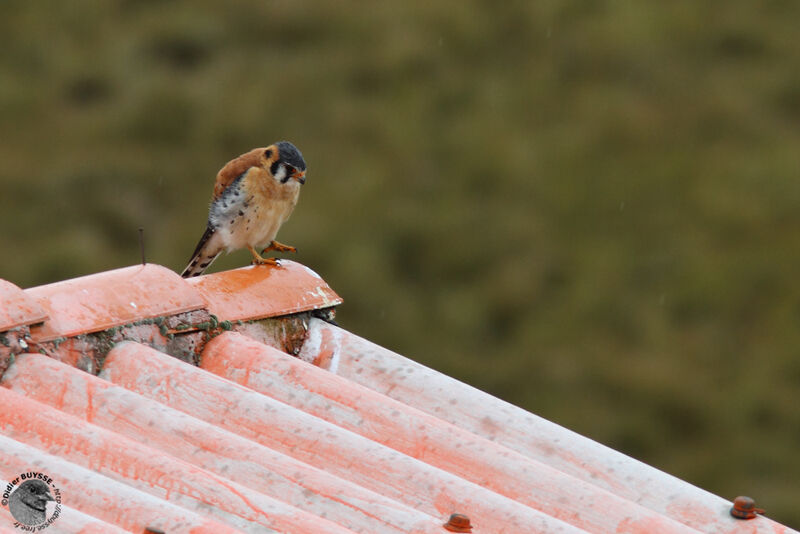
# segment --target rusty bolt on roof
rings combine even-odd
[[[752,498],[745,496],[739,496],[734,499],[733,507],[730,509],[730,514],[734,517],[740,519],[750,519],[755,518],[759,514],[764,513],[764,510],[755,507],[755,503]]]
[[[456,513],[451,515],[447,523],[443,525],[445,529],[452,532],[465,533],[472,533],[472,528],[469,517],[465,515]]]

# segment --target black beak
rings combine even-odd
[[[301,185],[305,183],[306,180],[305,175],[305,171],[301,171],[297,169],[293,169],[291,174],[290,177],[300,183]]]

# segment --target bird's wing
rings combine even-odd
[[[228,162],[217,174],[213,192],[212,201],[217,199],[222,195],[226,188],[251,167],[256,166],[260,163],[262,155],[268,148],[256,148]],[[273,158],[277,158],[277,154],[273,154]]]

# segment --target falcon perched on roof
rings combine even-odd
[[[229,252],[247,247],[253,257],[253,264],[278,265],[276,258],[263,258],[262,253],[271,250],[282,252],[295,252],[295,248],[275,241],[278,230],[289,217],[298,201],[301,185],[305,183],[306,164],[299,150],[291,142],[281,141],[267,147],[254,149],[228,162],[217,174],[207,226],[188,265],[182,273],[183,278],[201,275],[223,251]],[[257,249],[263,249],[260,255]]]

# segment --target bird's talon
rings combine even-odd
[[[250,263],[253,265],[263,265],[276,266],[280,266],[280,265],[279,261],[275,258],[261,258],[261,260],[257,260],[255,259]]]
[[[251,254],[253,259],[252,262],[253,265],[264,265],[279,266],[277,259],[273,258],[265,258],[258,254],[256,250],[250,246],[247,247]]]

